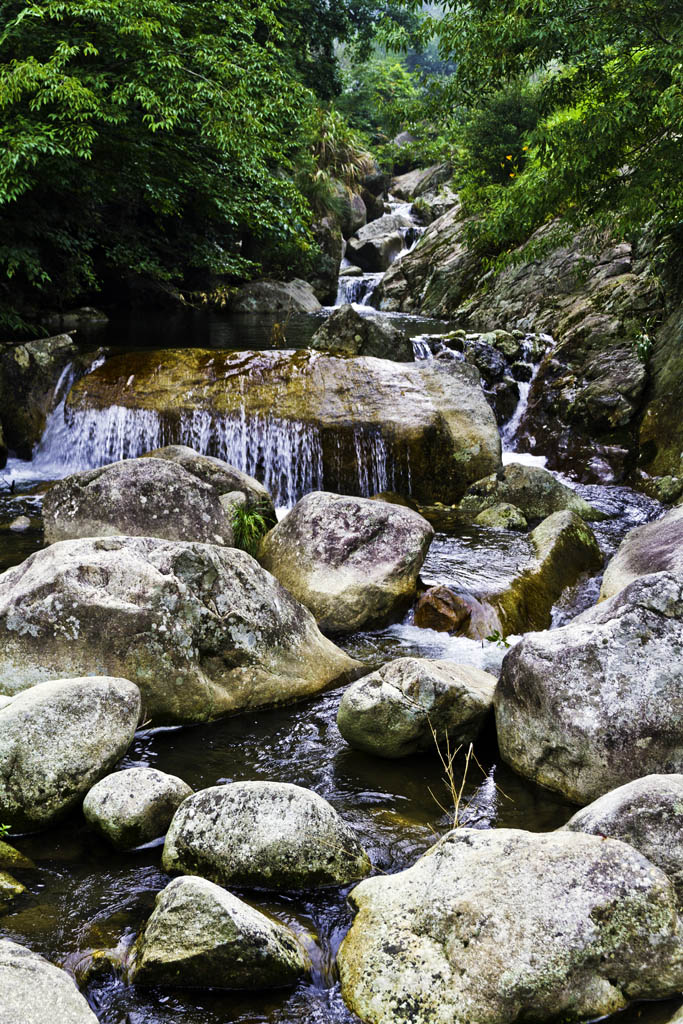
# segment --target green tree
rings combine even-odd
[[[241,253],[242,237],[262,239],[264,248],[289,263],[304,256],[310,244],[308,207],[292,180],[299,153],[310,148],[311,95],[292,77],[277,16],[280,0],[117,0],[5,0],[0,38],[0,304],[5,310],[5,325],[19,325],[18,311],[37,304],[62,305],[107,283],[120,287],[144,281],[165,288],[190,287],[209,273],[244,276],[257,269]]]
[[[681,138],[683,134],[683,0],[633,0],[627,6],[615,0],[446,0],[444,17],[432,25],[440,40],[441,54],[456,61],[452,89],[474,110],[485,108],[494,93],[521,79],[539,82],[541,115],[531,136],[526,166],[507,189],[493,186],[465,191],[472,207],[485,215],[478,230],[488,245],[501,247],[525,237],[535,227],[557,214],[571,221],[586,217],[616,214],[625,231],[652,220],[668,231],[683,222],[683,164],[681,160]]]

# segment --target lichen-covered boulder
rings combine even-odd
[[[364,880],[349,896],[358,913],[337,955],[343,995],[350,1009],[368,1024],[472,1024],[513,1024],[516,1020],[585,1020],[617,1012],[632,1000],[660,998],[679,993],[683,984],[683,927],[678,917],[673,886],[666,876],[634,849],[618,841],[574,833],[533,834],[509,829],[482,831],[463,828],[451,832],[405,872]]]
[[[167,540],[196,541],[227,546],[233,546],[233,530],[231,520],[214,489],[179,465],[164,459],[146,458],[127,460],[69,476],[52,485],[43,501],[43,517],[46,539],[49,543],[85,537],[104,536],[156,536]]]
[[[118,849],[129,849],[143,844],[164,835],[178,807],[194,791],[182,779],[149,767],[133,767],[107,776],[95,784],[88,792],[83,802],[83,810],[87,821]]]
[[[355,671],[357,664],[320,634],[312,615],[246,552],[203,544],[130,537],[63,541],[38,552],[0,577],[0,692],[10,693],[50,678],[96,672],[130,678],[140,687],[146,716],[157,722],[207,721],[228,714],[311,696]]]
[[[293,985],[306,970],[306,961],[302,950],[290,929],[255,909],[214,883],[202,878],[185,876],[174,879],[156,898],[155,907],[138,941],[131,978],[136,985],[182,988],[265,989]]]
[[[267,782],[241,782],[202,790],[186,800],[176,813],[166,837],[162,862],[165,870],[201,875],[222,885],[286,890],[344,884],[365,877],[371,870],[370,861],[355,835],[329,803],[313,792],[291,784]]]
[[[267,490],[258,480],[225,461],[215,457],[203,454],[186,445],[174,444],[152,450],[144,454],[141,458],[163,459],[181,467],[203,482],[210,485],[221,498],[240,492],[245,496],[247,509],[258,509],[269,525],[274,525],[277,520],[271,496]]]
[[[412,362],[414,358],[413,346],[406,333],[393,323],[389,318],[376,315],[360,315],[352,305],[348,304],[342,306],[333,313],[314,334],[310,343],[311,348],[319,351],[342,356],[371,356],[403,362]]]
[[[601,514],[594,509],[583,498],[545,469],[518,463],[507,464],[501,474],[493,474],[471,485],[459,505],[459,510],[465,517],[473,519],[485,511],[503,503],[514,506],[529,520],[542,519],[558,511],[574,511],[584,519],[588,520],[601,518]]]
[[[651,773],[683,773],[683,689],[680,682],[683,659],[683,578],[670,573],[657,573],[637,579],[617,595],[588,610],[560,629],[529,634],[506,655],[494,702],[501,755],[518,773],[582,805],[633,779]]]
[[[474,524],[494,529],[519,530],[526,530],[528,523],[522,511],[514,505],[506,502],[500,502],[487,507],[474,518]]]
[[[672,509],[660,519],[635,528],[628,533],[615,554],[606,567],[599,598],[603,600],[613,596],[641,576],[666,570],[683,576],[683,506]]]
[[[232,311],[238,313],[307,313],[316,312],[321,309],[321,305],[309,283],[301,279],[285,282],[263,279],[246,283],[232,299],[230,305]]]
[[[579,811],[562,827],[566,830],[587,833],[618,839],[631,845],[666,873],[672,881],[677,893],[679,904],[683,904],[683,774],[653,774],[634,780],[607,793]]]
[[[78,1024],[97,1024],[97,1018],[67,973],[25,947],[2,937],[0,941],[0,1024]]]
[[[281,522],[264,538],[259,555],[261,563],[299,600],[312,611],[322,631],[336,633],[346,633],[385,624],[400,617],[415,596],[418,574],[434,534],[433,527],[420,515],[407,508],[378,501],[314,491],[302,498]]]
[[[48,826],[78,804],[90,787],[111,769],[125,753],[132,742],[141,712],[140,694],[137,687],[126,679],[93,676],[85,678],[60,679],[38,685],[16,696],[0,713],[0,820],[11,824],[14,832],[34,831]]]
[[[450,661],[415,658],[400,658],[385,665],[377,671],[352,684],[344,693],[338,712],[337,723],[342,736],[353,747],[385,758],[396,758],[422,751],[435,749],[435,733],[439,742],[448,737],[452,747],[470,743],[476,739],[487,716],[492,708],[496,679],[484,671]]]

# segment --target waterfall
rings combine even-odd
[[[347,304],[368,305],[373,293],[383,276],[383,273],[368,273],[360,275],[340,275],[338,282],[338,290],[335,302],[335,307]]]

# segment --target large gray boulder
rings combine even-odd
[[[496,678],[483,671],[450,661],[415,658],[401,658],[391,662],[347,688],[340,704],[337,721],[342,736],[352,747],[387,758],[395,758],[435,748],[434,731],[440,743],[447,736],[453,748],[474,741],[492,707]]]
[[[52,544],[0,577],[0,693],[12,693],[47,679],[98,672],[130,678],[140,687],[146,716],[157,722],[208,721],[229,713],[288,702],[317,693],[355,670],[358,664],[321,635],[311,614],[245,552],[211,545],[129,537],[83,539]]]
[[[533,834],[511,829],[484,831],[463,828],[451,832],[406,872],[364,880],[349,897],[358,914],[337,955],[343,995],[350,1009],[369,1024],[415,1024],[416,1020],[446,1024],[512,1024],[517,1021],[584,1020],[614,1013],[633,1000],[660,998],[679,993],[683,984],[683,928],[678,918],[674,888],[665,875],[631,847],[615,840],[570,833]]]
[[[671,510],[661,518],[629,531],[606,568],[600,592],[600,600],[610,598],[641,576],[666,570],[683,576],[683,506]]]
[[[217,885],[202,878],[185,876],[175,879],[157,896],[154,909],[138,941],[131,979],[135,984],[187,988],[265,989],[292,985],[306,971],[306,962],[302,950],[290,929],[255,909]]]
[[[25,947],[2,937],[0,941],[0,1024],[97,1024],[97,1018],[67,973]]]
[[[231,519],[215,490],[179,465],[164,459],[146,458],[123,461],[67,477],[52,485],[43,502],[45,537],[48,543],[85,537],[104,536],[154,536],[173,541],[196,541],[232,547],[234,538]]]
[[[386,271],[404,247],[404,233],[415,227],[411,219],[400,214],[388,214],[362,227],[354,236],[348,239],[346,257],[354,264],[369,272],[379,272]]]
[[[333,633],[346,633],[385,624],[400,617],[415,595],[418,574],[434,534],[431,526],[422,516],[408,508],[384,502],[314,491],[301,499],[281,522],[264,538],[259,557],[262,564],[299,600],[312,611],[321,629]]]
[[[683,904],[683,774],[653,774],[637,779],[607,793],[576,813],[562,828],[569,831],[588,833],[621,840],[631,845],[667,874],[672,881],[677,893],[679,904]]]
[[[370,862],[355,835],[329,803],[313,792],[295,785],[269,782],[241,782],[202,790],[185,801],[176,813],[166,837],[162,862],[165,870],[202,875],[222,885],[274,889],[293,889],[345,884],[363,877],[371,871]]]
[[[321,305],[309,283],[300,279],[284,282],[265,279],[246,283],[231,301],[230,307],[233,312],[242,313],[307,313],[316,312],[321,309]]]
[[[408,200],[422,196],[449,180],[452,175],[452,166],[446,162],[425,168],[418,168],[394,178],[391,183],[390,188],[391,193],[400,199]]]
[[[126,679],[93,676],[79,679],[60,679],[39,685],[15,697],[0,713],[0,821],[10,823],[14,832],[33,831],[48,826],[78,804],[90,787],[111,769],[125,753],[132,742],[141,712],[140,694],[136,686]]]
[[[633,779],[647,774],[683,772],[683,689],[680,682],[683,659],[683,577],[669,573],[658,573],[637,579],[618,594],[556,630],[529,634],[506,655],[495,698],[496,722],[501,755],[518,773],[582,805]]]
[[[100,780],[88,792],[83,802],[83,810],[86,820],[118,849],[129,849],[144,844],[164,835],[178,807],[194,791],[182,779],[155,769],[140,766],[113,773]]]
[[[459,505],[459,510],[465,517],[473,519],[486,510],[503,503],[514,506],[521,511],[527,520],[542,519],[558,511],[574,511],[585,520],[600,519],[602,515],[573,490],[543,468],[514,463],[507,464],[502,473],[493,474],[471,485]]]
[[[247,509],[257,509],[263,515],[265,520],[272,525],[277,521],[271,495],[258,480],[221,459],[203,454],[186,445],[167,445],[146,453],[142,458],[165,459],[187,471],[205,483],[210,485],[221,498],[239,492],[244,495]]]
[[[335,311],[314,334],[311,340],[311,348],[324,352],[347,357],[362,356],[370,356],[404,362],[412,362],[414,358],[413,346],[406,333],[394,324],[386,317],[359,314],[352,305],[346,304]]]

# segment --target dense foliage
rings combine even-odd
[[[635,0],[627,6],[607,0],[446,0],[444,17],[433,24],[440,41],[442,55],[453,58],[457,66],[450,84],[451,95],[469,108],[470,136],[454,125],[452,149],[464,146],[464,163],[472,173],[466,176],[465,194],[473,210],[485,214],[478,233],[490,247],[504,247],[526,237],[538,225],[557,214],[573,221],[587,216],[616,215],[626,229],[653,219],[664,229],[676,228],[683,219],[683,167],[681,159],[681,134],[683,130],[683,0]],[[535,86],[531,107],[516,119],[517,135],[512,139],[502,127],[499,113],[519,97],[519,82]],[[472,130],[478,135],[483,159],[478,163],[471,148]],[[508,188],[496,181],[496,164],[508,178]],[[517,163],[508,172],[505,163]]]

